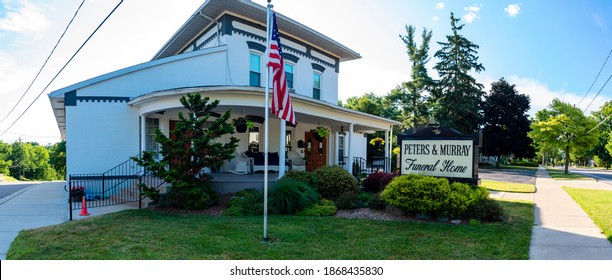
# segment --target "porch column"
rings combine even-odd
[[[392,162],[391,158],[393,157],[393,147],[392,143],[393,139],[393,125],[391,125],[390,128],[390,133],[389,142],[388,140],[389,145],[388,152],[390,156],[389,157],[389,166],[387,171],[385,172],[391,172],[392,168]]]
[[[350,173],[348,174],[353,174],[353,158],[352,145],[352,141],[354,130],[354,124],[352,123],[349,124],[348,143],[348,148],[347,146],[348,153],[347,151],[348,156],[347,167],[347,171]]]
[[[285,149],[286,133],[286,121],[282,119],[279,119],[280,123],[280,127],[279,136],[280,134],[279,143],[279,163],[278,178],[280,178],[284,176],[286,172],[286,153]]]
[[[390,153],[389,149],[390,145],[390,135],[389,130],[386,130],[385,133],[385,166],[385,172],[389,172],[390,171],[389,168],[390,163],[387,162],[390,157],[389,158]]]
[[[143,154],[141,153],[146,150],[146,115],[142,114],[140,116],[140,147],[139,154]]]

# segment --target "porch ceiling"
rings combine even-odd
[[[263,88],[245,87],[233,87],[208,87],[192,88],[150,93],[134,99],[129,104],[140,109],[140,113],[144,115],[174,109],[179,109],[183,107],[179,101],[179,97],[185,94],[193,92],[199,92],[213,100],[217,99],[221,102],[215,111],[221,113],[231,109],[234,114],[262,116],[265,114],[264,107],[264,97]],[[342,125],[347,132],[350,124],[354,124],[354,131],[359,132],[382,130],[389,130],[390,126],[402,124],[400,122],[344,108],[337,105],[296,94],[292,94],[292,101],[298,123],[306,123],[327,126],[339,130]]]

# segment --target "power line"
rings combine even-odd
[[[589,104],[584,110],[583,113],[585,113],[595,100],[599,95],[604,88],[610,80],[612,77],[612,75],[609,76],[611,77],[609,77],[601,88]]]
[[[56,136],[40,136],[30,135],[15,133],[7,131],[2,131],[5,133],[6,133],[22,137],[35,138],[49,139],[56,138],[60,138],[62,137]]]
[[[612,114],[609,115],[596,126],[587,132],[586,134],[588,134],[597,128],[606,121],[612,116]]]
[[[606,64],[609,58],[612,53],[612,49],[611,49],[600,70],[595,79],[586,93],[583,97],[577,104],[578,105],[587,97],[594,85],[600,75]]]
[[[34,78],[31,82],[28,87],[21,96],[17,102],[12,108],[4,117],[0,122],[1,123],[8,118],[9,115],[13,112],[23,99],[39,76],[42,71],[46,65],[64,36],[79,12],[85,1],[86,0],[83,0],[77,9],[71,20],[69,22],[53,48],[43,64]]]
[[[28,106],[19,116],[5,131],[0,134],[0,136],[4,135],[31,107],[42,95],[51,84],[60,74],[67,66],[94,35],[108,19],[117,9],[123,2],[125,0],[121,0],[115,7],[98,26],[78,49],[64,65],[53,78],[38,95]]]

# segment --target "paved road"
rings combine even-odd
[[[24,190],[25,189],[33,185],[34,184],[0,184],[0,199],[4,198],[18,191]]]
[[[488,169],[479,169],[479,178],[482,180],[487,180],[507,182],[511,182],[529,184],[535,184],[536,180],[536,170],[509,169]]]
[[[596,169],[574,168],[570,168],[570,171],[586,175],[587,176],[593,177],[597,179],[602,182],[612,185],[612,170],[600,170]]]

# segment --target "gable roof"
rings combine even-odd
[[[153,60],[171,56],[180,52],[204,30],[215,22],[211,19],[217,19],[225,13],[230,13],[242,16],[260,23],[265,27],[267,11],[266,7],[259,5],[248,0],[208,0],[202,5],[195,12],[171,38],[164,45],[152,59]],[[277,12],[277,17],[278,25],[282,27],[280,31],[305,42],[319,47],[336,56],[342,62],[362,58],[358,53],[322,34],[287,17]]]

